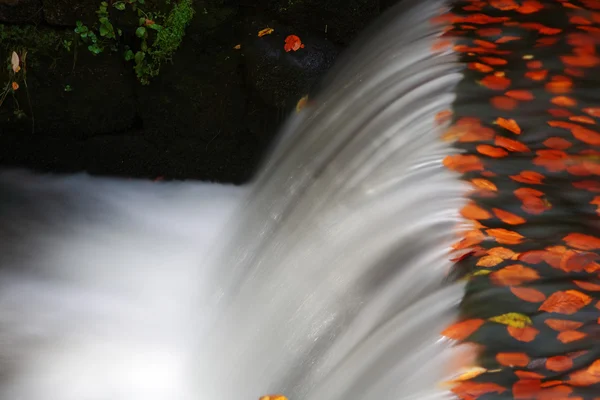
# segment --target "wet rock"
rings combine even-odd
[[[244,43],[243,50],[248,76],[248,81],[255,89],[266,103],[272,106],[288,110],[292,109],[299,99],[306,95],[314,85],[332,65],[338,53],[337,47],[328,40],[306,33],[302,34],[298,30],[272,23],[262,25],[274,27],[275,31],[271,34],[261,37],[255,35]],[[291,34],[297,34],[304,47],[297,50],[285,51],[285,39]],[[258,24],[255,29],[259,28]]]
[[[17,23],[38,23],[42,18],[42,4],[41,0],[0,0],[0,22]]]

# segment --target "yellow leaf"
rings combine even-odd
[[[270,34],[274,32],[274,29],[272,28],[264,28],[258,32],[258,37],[261,37]]]
[[[234,46],[234,49],[239,50],[241,48],[241,44],[237,44],[239,45]]]
[[[490,321],[495,322],[517,328],[523,328],[527,326],[532,324],[531,319],[527,316],[523,314],[510,312],[510,313],[503,314],[495,317],[489,318]]]

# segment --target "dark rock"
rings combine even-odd
[[[173,59],[173,63],[163,66],[160,76],[155,79],[150,86],[137,86],[138,108],[146,138],[163,150],[169,161],[168,173],[179,176],[184,172],[198,179],[213,179],[230,182],[242,182],[250,176],[257,154],[257,141],[245,126],[246,105],[247,101],[241,71],[241,53],[234,49],[235,38],[232,34],[231,19],[211,28],[211,33],[201,34],[201,29],[192,27],[186,40]]]
[[[4,134],[40,134],[57,137],[61,136],[79,139],[101,134],[123,131],[134,125],[136,113],[133,87],[135,80],[130,65],[125,64],[120,54],[104,54],[94,56],[82,46],[75,54],[63,47],[62,41],[73,39],[72,32],[38,28],[36,32],[40,37],[31,37],[27,40],[46,40],[46,44],[40,48],[24,46],[31,49],[26,57],[27,65],[14,77],[8,77],[5,69],[0,74],[1,82],[16,80],[20,87],[13,95],[9,94],[0,108],[0,132]],[[12,45],[0,49],[0,59],[4,60],[11,56]],[[53,41],[57,41],[53,46],[48,45]]]
[[[273,23],[264,25],[276,29],[272,34],[261,37],[254,36],[244,43],[243,50],[248,73],[248,80],[267,104],[288,110],[292,109],[301,98],[306,95],[317,81],[332,65],[338,53],[338,49],[329,41],[307,33],[302,34],[293,29]],[[298,50],[286,52],[284,48],[286,36],[294,33],[298,35],[305,47]]]
[[[42,20],[43,13],[42,12],[42,4],[41,0],[0,0],[0,22],[15,23],[37,23]]]
[[[379,0],[257,0],[257,3],[271,12],[275,18],[302,30],[309,29],[315,32],[319,32],[335,42],[346,45],[363,29],[379,15],[380,11]]]

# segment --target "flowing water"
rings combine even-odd
[[[404,1],[368,31],[335,67],[311,106],[291,117],[254,181],[242,188],[198,183],[153,183],[91,178],[83,175],[53,177],[12,171],[0,176],[0,398],[20,400],[127,400],[256,399],[263,394],[282,393],[294,400],[413,399],[445,398],[451,395],[438,383],[447,376],[453,349],[438,334],[453,319],[464,290],[460,284],[450,284],[444,279],[450,265],[448,250],[459,226],[464,187],[440,162],[453,149],[438,140],[443,128],[435,124],[435,114],[450,107],[461,76],[456,54],[431,52],[433,41],[442,32],[427,21],[444,10],[444,1]]]

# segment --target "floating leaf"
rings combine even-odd
[[[543,184],[544,175],[534,171],[521,171],[518,175],[514,175],[510,176],[511,179],[517,182],[529,184]]]
[[[487,229],[486,232],[488,235],[494,237],[498,243],[503,244],[517,244],[521,243],[524,238],[523,236],[516,232],[501,228],[495,228],[493,229]]]
[[[287,397],[286,397],[282,395],[266,395],[268,396],[263,396],[258,399],[260,400],[288,400]]]
[[[533,95],[530,91],[526,90],[510,90],[505,93],[506,97],[507,96],[514,99],[524,101],[529,101],[534,99]]]
[[[572,143],[563,138],[559,137],[551,137],[547,139],[542,143],[546,146],[546,147],[557,150],[565,150],[571,147]]]
[[[481,327],[486,321],[482,319],[468,319],[454,324],[444,330],[441,334],[446,337],[459,341],[465,340],[467,338]]]
[[[539,279],[540,277],[537,271],[531,268],[519,264],[515,264],[503,268],[497,271],[494,271],[491,275],[491,279],[494,284],[501,286],[516,286],[528,282]]]
[[[530,288],[518,287],[511,287],[510,289],[512,293],[520,299],[529,302],[534,303],[538,303],[543,301],[547,298],[543,293],[535,289]]]
[[[511,367],[525,367],[529,364],[530,360],[528,354],[517,352],[501,352],[496,355],[496,359],[500,365]]]
[[[568,370],[573,367],[573,362],[571,358],[567,356],[556,356],[550,357],[546,360],[546,368],[551,371],[558,372],[563,372]]]
[[[474,202],[470,202],[465,206],[464,206],[460,213],[463,217],[467,219],[478,220],[485,220],[490,218],[493,216],[488,211],[480,207]]]
[[[562,239],[571,247],[582,250],[595,250],[600,249],[600,239],[593,236],[577,233],[571,233]]]
[[[521,129],[520,127],[514,119],[507,119],[500,117],[495,120],[495,123],[504,128],[510,131],[515,134],[519,134],[521,133]]]
[[[570,343],[584,338],[588,335],[587,334],[573,330],[568,330],[570,331],[564,331],[560,333],[557,337],[557,339],[563,343]]]
[[[517,340],[523,342],[529,342],[533,341],[539,332],[538,330],[530,326],[523,327],[523,328],[508,326],[507,330],[510,335]]]
[[[525,223],[526,221],[525,219],[515,214],[511,213],[507,211],[496,208],[493,208],[492,210],[498,219],[499,219],[503,222],[510,225],[519,225]]]
[[[498,323],[510,326],[512,327],[523,328],[531,324],[532,322],[530,318],[526,315],[519,313],[510,312],[512,313],[507,313],[497,316],[489,318],[489,320]]]
[[[459,154],[455,155],[451,155],[444,158],[443,163],[448,169],[453,170],[460,173],[466,173],[466,172],[483,170],[484,169],[483,165],[481,161],[477,156],[473,155],[468,155]]]
[[[574,280],[573,282],[579,287],[582,289],[589,291],[600,291],[600,284],[584,281]]]
[[[467,382],[462,382],[452,388],[452,392],[458,396],[462,399],[475,399],[489,393],[496,393],[500,394],[506,391],[507,389],[495,383],[474,382],[470,381],[465,381]]]
[[[590,303],[591,301],[591,297],[581,292],[574,290],[568,290],[566,291],[558,291],[553,293],[539,308],[540,311],[559,313],[569,315],[573,314]]]
[[[480,258],[476,264],[476,266],[485,267],[493,267],[499,264],[505,260],[499,256],[489,255],[481,258]]]
[[[507,138],[502,136],[496,136],[495,140],[495,144],[506,149],[510,151],[517,152],[529,152],[530,150],[526,145],[516,140]]]
[[[580,328],[583,324],[582,322],[566,320],[558,319],[548,319],[543,322],[551,328],[559,332],[573,330]]]
[[[488,156],[494,158],[502,158],[508,156],[509,153],[505,150],[499,147],[495,147],[490,145],[483,144],[476,146],[476,149],[480,154]]]

